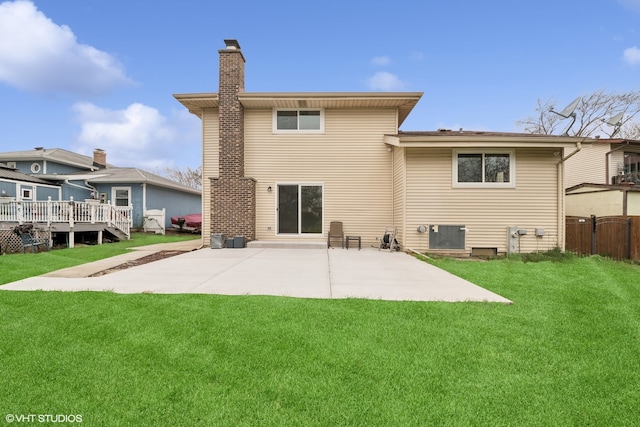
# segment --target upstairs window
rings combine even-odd
[[[290,132],[313,133],[320,133],[324,130],[323,115],[323,111],[316,109],[314,110],[274,110],[274,132]]]
[[[453,182],[455,187],[515,187],[515,167],[514,154],[513,150],[499,151],[464,151],[454,150],[453,163]]]

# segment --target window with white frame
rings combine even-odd
[[[454,150],[453,161],[453,187],[515,187],[515,155],[513,150]]]
[[[274,132],[289,132],[312,133],[321,133],[324,129],[324,117],[323,110],[319,109],[279,109],[274,111]]]
[[[116,206],[131,206],[131,187],[113,187],[112,192],[113,204]]]
[[[24,200],[32,200],[33,197],[31,188],[21,188],[21,199]]]

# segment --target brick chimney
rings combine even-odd
[[[238,94],[244,91],[244,67],[245,61],[238,40],[224,40],[226,48],[219,51],[219,178],[211,178],[211,215],[212,233],[220,233],[228,237],[241,236],[248,240],[255,240],[256,205],[255,180],[244,176],[244,109],[238,99]]]
[[[107,164],[106,157],[106,153],[103,149],[96,148],[93,152],[93,165],[98,167],[101,168],[106,168]]]

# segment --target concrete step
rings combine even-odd
[[[326,249],[328,243],[320,241],[287,241],[265,240],[256,240],[247,243],[247,248],[270,248],[293,249]]]

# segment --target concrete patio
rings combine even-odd
[[[91,274],[138,257],[161,250],[192,250],[200,240],[187,243],[143,247],[124,255],[3,285],[0,290],[110,291],[118,293],[190,293],[236,295],[267,295],[310,298],[359,298],[389,300],[432,301],[478,301],[512,303],[509,300],[402,252],[379,251],[375,249],[347,250],[338,248],[308,249],[268,248],[218,249],[205,248],[97,277],[86,277]]]

